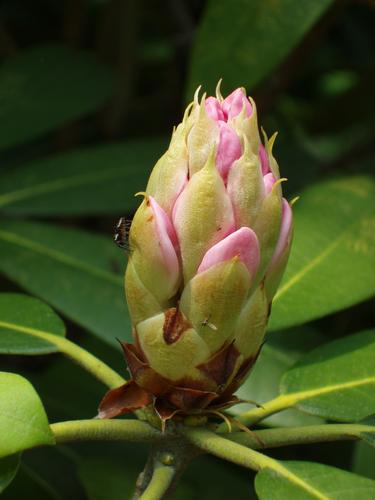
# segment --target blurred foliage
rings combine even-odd
[[[137,202],[132,195],[143,188],[148,174],[163,149],[196,85],[203,83],[205,91],[211,91],[221,76],[225,92],[243,84],[256,100],[261,123],[269,134],[280,131],[275,150],[283,175],[290,180],[284,185],[288,198],[301,194],[302,198],[296,205],[296,238],[290,266],[274,308],[269,338],[253,374],[242,389],[247,398],[264,400],[275,395],[283,373],[300,360],[289,374],[309,371],[309,357],[301,359],[305,353],[332,339],[351,342],[349,334],[374,326],[374,206],[374,114],[371,102],[375,80],[373,24],[375,15],[371,0],[301,2],[297,0],[170,0],[164,3],[129,0],[2,0],[0,10],[0,291],[33,293],[58,310],[66,323],[68,335],[119,370],[126,370],[115,338],[131,337],[122,287],[125,255],[111,243],[114,224],[120,215],[131,219]],[[4,498],[93,499],[130,498],[134,481],[146,458],[146,449],[132,445],[82,445],[28,451],[22,456],[17,477],[4,493]],[[57,354],[24,358],[0,355],[0,370],[20,373],[36,387],[50,420],[93,417],[104,391],[102,385]],[[210,498],[256,498],[250,473],[204,456],[191,465],[175,495],[175,499]],[[361,443],[340,458],[340,466],[363,476],[374,477],[368,462],[374,460],[373,450]],[[318,419],[296,410],[270,418],[268,425],[306,423]],[[36,305],[29,318],[43,317],[53,333],[64,334],[64,329],[48,307]],[[0,461],[0,489],[6,487],[18,469],[18,455]],[[334,467],[334,444],[321,446],[318,460]],[[21,335],[18,353],[27,348],[39,353],[53,350],[37,340],[25,347]],[[353,484],[353,478],[333,468],[330,483]],[[259,475],[257,491],[265,499],[271,483]],[[0,319],[24,321],[9,304]],[[29,387],[17,378],[32,407],[40,409]],[[2,352],[9,352],[9,331],[2,329]],[[291,461],[295,456],[288,450],[278,450],[277,455]],[[308,473],[311,465],[290,463],[290,468],[302,467],[301,474]],[[317,487],[327,488],[317,468],[315,478]],[[298,494],[283,483],[283,498]],[[312,460],[303,447],[297,459]],[[324,348],[328,357],[332,345]]]

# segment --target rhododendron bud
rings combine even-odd
[[[99,416],[105,418],[128,412],[143,406],[152,405],[162,421],[177,414],[185,415],[196,412],[213,412],[239,401],[233,394],[249,373],[257,358],[263,342],[272,300],[282,277],[288,258],[292,236],[292,209],[283,197],[278,166],[272,152],[275,136],[262,144],[259,136],[255,104],[240,87],[223,100],[218,88],[216,97],[198,97],[198,91],[185,113],[182,123],[174,130],[168,150],[156,164],[151,174],[142,203],[136,213],[130,229],[129,240],[130,253],[125,282],[126,296],[133,326],[134,344],[122,344],[132,379],[122,387],[107,393],[100,406]]]

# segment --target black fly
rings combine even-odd
[[[131,224],[131,220],[127,220],[125,217],[121,217],[116,225],[115,229],[114,238],[114,242],[121,248],[127,251],[129,250],[129,238],[128,240],[130,226]]]

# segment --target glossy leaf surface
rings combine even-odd
[[[352,335],[342,339],[331,342],[314,350],[301,359],[295,366],[285,374],[281,382],[281,392],[287,398],[294,399],[297,407],[307,412],[334,420],[347,421],[358,421],[362,420],[375,412],[375,330],[370,330]]]
[[[191,63],[187,92],[189,101],[198,85],[203,84],[204,90],[212,92],[215,88],[218,78],[223,77],[223,86],[230,91],[239,86],[247,86],[248,92],[278,66],[331,4],[332,0],[320,0],[312,2],[301,2],[297,0],[242,0],[234,2],[228,2],[224,0],[209,0],[196,37]]]
[[[372,179],[364,177],[348,177],[316,184],[301,193],[301,197],[294,207],[295,221],[294,239],[289,263],[282,283],[273,301],[270,329],[274,330],[301,324],[351,306],[372,296],[375,292],[375,280],[370,279],[375,265],[375,184]]]
[[[65,47],[56,45],[46,45],[25,50],[5,61],[0,70],[0,149],[10,147],[35,138],[55,128],[60,125],[93,111],[104,104],[111,94],[113,84],[111,75],[108,69],[97,62],[92,54],[82,51],[74,51]]]
[[[257,475],[255,483],[257,492],[260,500],[269,500],[270,498],[280,500],[290,500],[294,499],[303,500],[315,499],[326,500],[370,500],[374,498],[375,492],[375,481],[329,466],[321,464],[308,462],[282,462],[282,467],[286,470],[285,474],[279,473],[270,469],[264,469]]]
[[[63,322],[50,307],[34,297],[19,294],[9,293],[2,293],[0,296],[0,353],[5,354],[47,354],[58,350],[54,345],[47,341],[36,337],[32,335],[32,331],[41,331],[56,335],[65,336],[65,326]],[[24,332],[28,330],[31,334]]]
[[[71,152],[47,157],[8,171],[0,176],[0,211],[11,214],[41,215],[48,216],[73,214],[75,215],[112,213],[126,215],[140,203],[133,195],[145,187],[149,173],[156,162],[163,147],[167,148],[167,140],[157,139],[145,139],[135,141],[80,149]]]
[[[4,457],[35,446],[54,444],[54,438],[49,426],[45,411],[38,395],[30,383],[22,377],[13,373],[0,372],[0,427],[1,431],[0,450],[0,457]]]
[[[117,344],[116,337],[123,340],[130,339],[130,328],[124,296],[122,272],[125,263],[124,254],[113,242],[110,228],[106,237],[79,230],[68,229],[52,225],[25,222],[0,222],[0,271],[6,275],[28,291],[42,298],[70,318],[110,343]]]

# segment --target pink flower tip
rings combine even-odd
[[[272,188],[276,181],[274,175],[270,172],[265,175],[264,175],[263,179],[265,190],[265,194],[267,195],[271,192]]]
[[[204,256],[197,272],[200,273],[219,263],[227,261],[237,256],[244,264],[247,268],[252,279],[254,277],[258,268],[260,260],[260,252],[258,239],[254,231],[247,227],[242,227],[229,235],[209,249]]]
[[[220,120],[218,123],[220,134],[216,157],[216,165],[224,182],[226,182],[230,168],[234,161],[240,158],[242,154],[242,149],[240,140],[238,136],[228,124]]]
[[[205,101],[205,108],[208,116],[214,120],[217,121],[221,120],[224,121],[225,119],[221,106],[219,102],[216,98],[212,97],[208,97]]]
[[[242,88],[239,88],[235,90],[226,98],[221,105],[227,120],[236,116],[241,112],[244,105],[246,110],[246,115],[249,117],[252,113],[252,108],[251,104]]]
[[[270,172],[270,169],[268,157],[265,147],[264,148],[263,144],[260,144],[259,149],[259,156],[261,163],[262,170],[262,174],[265,176],[266,174]]]
[[[178,240],[175,230],[167,214],[160,206],[152,196],[148,196],[148,201],[152,210],[154,218],[155,229],[162,256],[163,254],[164,263],[168,270],[172,281],[178,279],[179,265],[177,256]]]
[[[286,251],[287,251],[290,244],[290,239],[292,231],[292,221],[293,219],[292,210],[289,204],[285,198],[283,198],[282,203],[282,215],[280,231],[278,241],[268,269],[267,274],[273,270],[281,259]]]

